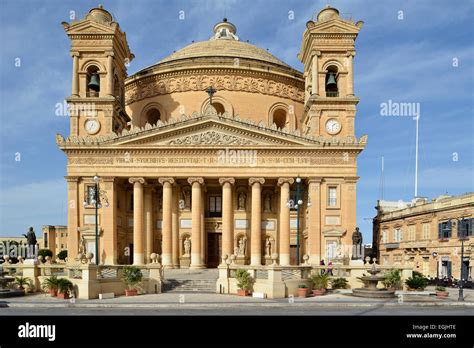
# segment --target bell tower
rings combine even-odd
[[[316,21],[311,20],[307,22],[303,37],[301,50],[298,57],[304,65],[305,89],[305,107],[303,115],[303,133],[315,136],[354,136],[354,120],[359,99],[354,96],[353,81],[353,58],[355,54],[355,41],[363,23],[362,21],[354,22],[341,18],[337,9],[328,6],[316,15]]]
[[[124,82],[127,75],[126,66],[134,57],[129,48],[125,33],[121,31],[118,23],[114,21],[111,14],[100,5],[92,10],[81,20],[62,24],[71,42],[71,55],[73,59],[72,86],[72,93],[66,100],[69,106],[70,116],[70,136],[95,136],[121,132],[130,121],[130,117],[125,113],[124,102]]]

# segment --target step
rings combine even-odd
[[[163,292],[208,292],[215,293],[216,280],[201,280],[179,279],[164,279],[163,288]]]

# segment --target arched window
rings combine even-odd
[[[328,67],[326,75],[325,84],[326,96],[329,97],[337,97],[338,95],[338,87],[337,82],[338,74],[337,76],[338,71],[337,67],[332,65]]]
[[[159,110],[155,108],[152,108],[148,110],[146,114],[146,122],[150,124],[151,125],[156,125],[159,119],[160,121],[161,117],[161,114]]]
[[[286,127],[287,125],[287,114],[286,110],[279,108],[280,109],[276,109],[273,114],[273,123],[275,123],[277,127],[282,129]]]
[[[89,96],[98,96],[98,94],[100,90],[100,79],[99,70],[97,66],[92,65],[87,68],[87,72],[86,95]]]
[[[216,110],[217,113],[219,114],[223,114],[225,112],[225,108],[224,107],[221,103],[215,102],[213,102],[212,105]]]

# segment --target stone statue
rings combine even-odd
[[[267,194],[264,199],[264,212],[271,212],[271,200],[272,196],[271,194]]]
[[[186,189],[185,188],[182,192],[184,203],[184,209],[190,209],[191,205],[191,198],[190,191]]]
[[[189,237],[186,237],[183,243],[184,245],[184,256],[189,256],[191,251],[191,241]]]
[[[246,254],[246,248],[247,238],[248,237],[244,236],[239,239],[239,246],[238,255],[241,256],[245,256]]]
[[[271,256],[271,243],[270,238],[267,238],[265,244],[265,256]]]
[[[245,210],[246,208],[246,194],[243,192],[241,192],[238,197],[238,210]]]
[[[353,260],[362,259],[362,246],[363,238],[362,234],[359,230],[359,227],[356,227],[356,228],[352,235],[352,243],[353,241],[352,250],[352,258]]]
[[[30,246],[35,246],[37,243],[37,241],[35,233],[33,229],[33,227],[29,227],[29,229],[26,235],[24,233],[23,235],[27,240],[27,245]]]
[[[35,256],[37,241],[35,233],[33,229],[33,227],[30,227],[26,235],[24,233],[23,235],[27,240],[27,258],[32,258]]]
[[[83,235],[82,235],[80,240],[79,249],[79,254],[81,254],[85,255],[87,252],[87,244],[85,239]]]

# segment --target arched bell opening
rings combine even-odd
[[[325,86],[326,96],[329,97],[338,97],[338,91],[339,93],[337,79],[338,81],[338,70],[336,66],[329,66],[327,70],[325,82]]]

